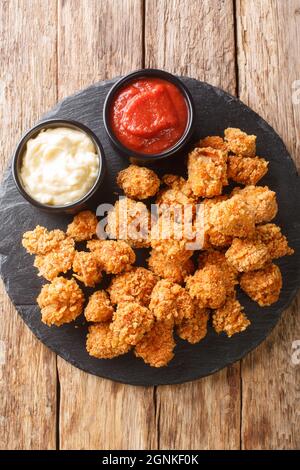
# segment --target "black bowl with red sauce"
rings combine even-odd
[[[105,129],[112,143],[120,152],[135,163],[149,164],[157,160],[177,155],[188,144],[194,129],[195,111],[192,97],[188,89],[179,78],[165,71],[156,69],[142,69],[129,74],[122,78],[112,87],[107,96],[104,104],[103,115]]]

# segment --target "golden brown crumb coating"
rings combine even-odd
[[[255,239],[241,239],[235,238],[232,243],[231,247],[226,251],[225,255],[227,260],[230,265],[234,267],[237,271],[241,272],[245,272],[252,271],[263,268],[271,259],[270,254],[266,245],[260,241]]]
[[[263,269],[251,272],[244,273],[241,277],[240,282],[241,287],[248,296],[262,307],[270,305],[278,301],[282,285],[282,276],[279,267],[274,264],[270,264]]]
[[[238,183],[246,185],[254,185],[267,173],[268,169],[268,163],[265,159],[257,157],[244,157],[240,155],[234,155],[228,157],[228,178]]]
[[[142,267],[135,267],[129,271],[118,275],[113,278],[109,287],[108,290],[113,304],[117,304],[126,301],[134,301],[139,303],[142,305],[149,306],[151,293],[159,278],[152,272]]]
[[[101,359],[111,359],[118,356],[125,354],[130,350],[131,346],[126,343],[119,343],[113,345],[113,332],[111,331],[108,323],[96,323],[96,324],[89,326],[89,332],[87,336],[86,348],[88,353],[92,356]]]
[[[130,244],[133,248],[146,248],[150,246],[149,234],[150,226],[150,214],[145,204],[126,197],[123,197],[116,202],[113,209],[109,213],[107,217],[107,225],[105,230],[109,234],[110,238],[123,240]]]
[[[84,301],[84,296],[82,291],[74,279],[69,280],[62,277],[57,277],[49,284],[43,286],[37,300],[37,302],[41,310],[42,316],[42,321],[49,326],[54,325],[59,326],[65,323],[68,323],[74,320],[81,314]]]
[[[171,259],[165,257],[164,254],[155,250],[151,250],[149,259],[148,260],[148,265],[150,270],[160,277],[175,283],[182,284],[187,276],[194,272],[194,264],[192,260],[188,259],[181,263]]]
[[[196,221],[195,225],[198,230],[202,230],[203,236],[203,245],[202,249],[208,249],[214,247],[222,248],[230,246],[232,242],[232,236],[226,235],[220,232],[213,227],[210,223],[210,211],[213,206],[218,203],[229,199],[229,195],[222,195],[211,198],[207,198],[203,200],[201,204],[201,208],[203,216],[203,220]]]
[[[240,155],[247,157],[254,157],[256,153],[256,135],[249,135],[237,128],[227,128],[224,132],[226,142],[229,150],[235,154]]]
[[[111,321],[114,310],[108,295],[104,290],[100,290],[93,293],[90,297],[87,305],[84,311],[84,314],[87,321],[92,322],[102,322]]]
[[[124,342],[131,345],[135,345],[142,339],[143,335],[151,329],[154,321],[154,315],[148,308],[143,306],[136,302],[125,302],[118,304],[117,308],[113,315],[113,320],[109,327],[113,333],[112,345],[116,345]]]
[[[289,247],[288,242],[285,236],[281,232],[281,228],[274,224],[270,223],[256,227],[256,232],[262,242],[266,245],[268,249],[272,259],[276,259],[288,255],[292,255],[295,251]]]
[[[136,259],[135,253],[128,243],[122,240],[115,241],[113,240],[90,240],[87,244],[87,248],[92,252],[96,259],[99,264],[104,271],[109,274],[118,274],[129,269]]]
[[[75,248],[73,239],[68,237],[61,241],[60,241],[56,248],[49,252],[44,255],[37,255],[35,258],[34,265],[38,270],[38,275],[43,277],[49,281],[53,280],[56,277],[61,273],[65,273],[72,268],[72,265],[75,254]]]
[[[203,269],[197,270],[193,276],[189,276],[186,281],[186,287],[192,298],[197,300],[200,308],[218,308],[224,304],[227,294],[226,285],[224,281],[223,272],[218,266],[212,265],[207,265]]]
[[[160,181],[158,177],[154,171],[148,168],[142,167],[135,165],[130,165],[129,167],[119,172],[117,178],[117,183],[127,196],[133,199],[137,199],[139,200],[146,199],[155,195],[158,190],[160,185]]]
[[[172,323],[180,324],[184,318],[191,318],[194,313],[194,307],[192,299],[186,289],[175,283],[163,279],[163,280],[158,281],[153,290],[151,295],[151,299],[149,307],[158,321],[169,321]]]
[[[148,364],[153,367],[164,367],[171,361],[174,356],[175,341],[173,335],[173,326],[168,322],[155,322],[150,331],[144,335],[140,342],[136,345],[134,351],[136,356],[142,358],[146,364]]]
[[[95,236],[98,222],[96,216],[93,212],[89,211],[83,211],[74,216],[73,222],[68,225],[67,231],[67,235],[74,239],[77,242],[88,240]]]
[[[233,194],[239,196],[247,204],[249,208],[254,214],[254,219],[256,224],[265,222],[269,222],[276,216],[278,209],[276,198],[276,193],[272,191],[266,186],[247,186],[242,189],[237,187],[233,189]]]
[[[225,235],[236,237],[248,237],[253,235],[255,230],[255,222],[253,212],[248,206],[245,201],[237,196],[234,196],[229,199],[213,205],[209,212],[209,223],[212,228]]]
[[[218,267],[223,273],[223,279],[226,287],[226,291],[227,295],[234,295],[235,287],[238,282],[237,278],[238,274],[237,270],[228,263],[224,253],[216,250],[210,250],[202,252],[199,256],[199,270],[206,266],[213,265]]]
[[[198,147],[188,154],[188,180],[195,195],[203,197],[211,197],[219,195],[222,193],[223,186],[228,184],[227,177],[227,167],[226,158],[224,155],[223,151],[209,147],[201,148]]]
[[[192,218],[195,212],[195,206],[197,199],[195,195],[193,194],[190,183],[183,178],[177,175],[167,174],[162,179],[163,183],[167,186],[160,191],[156,200],[156,203],[159,207],[160,213],[167,211],[175,216],[176,221],[179,217],[181,221],[183,216],[184,215]]]
[[[212,321],[214,329],[218,333],[225,332],[229,338],[230,337],[235,334],[244,331],[251,323],[243,312],[243,308],[237,299],[233,297],[228,297],[226,302],[221,308],[217,309],[213,312]]]
[[[196,147],[210,147],[215,149],[222,150],[226,155],[228,150],[226,142],[224,141],[222,137],[218,136],[208,136],[203,139],[199,140],[199,141],[196,145]]]
[[[177,335],[181,338],[187,341],[192,344],[195,344],[199,342],[206,336],[207,332],[207,325],[209,317],[209,309],[201,308],[197,305],[195,305],[193,317],[187,319],[183,319],[180,325],[177,326],[176,331]]]
[[[102,277],[101,271],[97,260],[93,254],[88,252],[81,251],[76,253],[73,261],[73,265],[74,277],[83,283],[86,287],[93,287],[101,281]]]
[[[44,255],[49,252],[56,248],[59,243],[66,237],[65,233],[62,231],[57,229],[49,231],[44,227],[37,225],[34,230],[25,232],[23,236],[22,243],[23,247],[31,254]]]

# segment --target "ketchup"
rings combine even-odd
[[[173,146],[183,135],[187,125],[188,119],[188,107],[185,98],[180,89],[170,82],[159,78],[142,78],[134,81],[120,89],[114,98],[111,108],[110,117],[110,125],[117,139],[126,147],[136,152],[147,154],[157,154]]]

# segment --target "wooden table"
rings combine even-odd
[[[64,97],[94,82],[119,75],[141,67],[157,67],[204,80],[237,95],[267,120],[281,135],[294,158],[300,162],[300,96],[298,92],[300,75],[300,0],[0,0],[1,31],[0,77],[1,170],[7,166],[17,139],[47,110]],[[45,348],[32,334],[19,317],[2,288],[0,295],[0,447],[4,449],[155,449],[294,449],[300,447],[299,402],[300,365],[292,364],[292,342],[300,339],[299,309],[296,299],[267,341],[240,362],[210,377],[185,385],[144,388],[123,385],[82,373]]]

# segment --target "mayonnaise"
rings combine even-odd
[[[65,127],[58,127],[43,130],[35,137],[28,141],[23,158],[20,176],[25,189],[32,198],[44,204],[55,205],[65,205],[74,202],[84,196],[92,187],[97,177],[99,168],[99,158],[97,154],[95,146],[92,140],[85,132]]]

